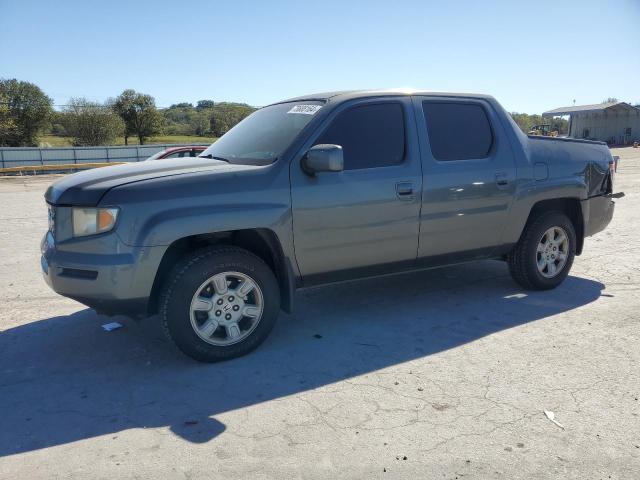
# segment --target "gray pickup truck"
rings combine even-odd
[[[423,92],[359,91],[310,95],[269,105],[251,114],[196,158],[111,166],[70,175],[54,183],[45,194],[49,210],[49,228],[43,240],[41,264],[46,282],[57,292],[106,314],[158,315],[168,335],[183,352],[200,361],[216,361],[243,355],[258,346],[269,334],[281,309],[290,313],[296,289],[328,283],[490,258],[505,259],[514,280],[527,289],[553,289],[567,277],[575,256],[582,253],[584,238],[605,229],[613,214],[613,160],[605,143],[524,135],[501,106],[490,96]]]

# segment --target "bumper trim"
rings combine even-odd
[[[132,317],[147,316],[148,310],[148,298],[118,299],[100,299],[69,295],[68,297],[94,310],[99,314],[108,316],[123,315]]]
[[[615,193],[611,193],[604,195],[606,197],[604,198],[617,199],[625,197],[625,193],[623,192],[619,192]]]
[[[75,300],[101,313],[135,315],[146,313],[148,302],[157,271],[167,247],[130,247],[118,242],[112,244],[103,238],[87,239],[73,245],[56,243],[52,235],[48,232],[41,244],[41,269],[44,280],[56,293]]]
[[[92,270],[79,269],[71,268],[61,267],[59,275],[65,277],[82,279],[91,280],[95,280],[98,276],[98,271]]]

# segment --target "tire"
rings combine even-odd
[[[517,245],[508,257],[509,270],[513,279],[525,289],[534,290],[548,290],[556,287],[563,282],[569,273],[575,256],[576,246],[576,236],[573,224],[565,214],[560,212],[546,212],[539,215],[527,225]],[[554,231],[556,236],[546,250],[545,236],[552,236]],[[567,243],[555,245],[556,239],[562,239],[561,232],[566,234]],[[556,259],[561,258],[564,248],[566,257],[564,263]],[[541,271],[538,265],[547,262],[545,269]],[[538,252],[539,244],[543,250]],[[556,251],[551,247],[557,246]],[[552,268],[551,262],[556,266]]]
[[[214,246],[199,250],[179,261],[166,278],[160,297],[159,313],[163,328],[167,335],[184,354],[203,362],[217,362],[245,355],[259,346],[266,338],[275,324],[280,308],[280,295],[278,283],[274,274],[262,259],[243,249],[229,246]],[[244,297],[240,286],[243,282],[250,286],[252,281],[254,286]],[[242,316],[243,312],[249,312],[252,316]],[[260,309],[261,315],[255,314]],[[226,289],[227,293],[219,294]]]

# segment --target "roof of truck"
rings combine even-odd
[[[489,95],[470,93],[436,92],[424,90],[407,88],[395,88],[393,89],[367,90],[349,90],[325,92],[305,95],[292,98],[275,103],[282,103],[298,101],[318,101],[337,100],[341,101],[359,98],[387,96],[400,96],[423,95],[450,97],[467,97],[489,99],[494,99]]]

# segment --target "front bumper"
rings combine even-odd
[[[115,233],[108,234],[107,242],[104,235],[93,238],[88,237],[57,245],[53,235],[49,230],[41,242],[41,267],[43,276],[46,282],[55,292],[78,301],[101,313],[133,315],[142,314],[146,312],[155,276],[166,247],[130,247],[121,242]],[[109,246],[108,251],[118,253],[105,253],[105,246]]]

